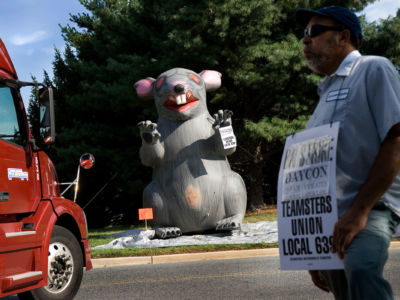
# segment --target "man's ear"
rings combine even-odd
[[[344,44],[351,44],[351,31],[349,29],[345,29],[343,30],[339,33],[340,35],[340,42]]]

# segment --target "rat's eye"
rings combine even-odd
[[[191,79],[198,84],[200,84],[200,78],[196,75],[191,73],[188,75],[190,78]]]
[[[162,77],[157,80],[155,86],[157,91],[158,90],[159,90],[163,83],[164,83],[165,79],[165,77]]]

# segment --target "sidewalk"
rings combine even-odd
[[[179,254],[155,256],[135,257],[106,258],[92,259],[93,268],[102,268],[109,267],[126,266],[150,264],[175,263],[184,262],[211,260],[234,259],[256,257],[275,256],[279,255],[279,248],[267,248],[265,249],[239,250],[229,251],[207,252],[201,253]],[[400,241],[392,241],[389,249],[400,249]]]

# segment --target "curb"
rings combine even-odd
[[[279,248],[267,248],[263,249],[239,250],[209,252],[163,255],[156,256],[134,257],[106,258],[92,259],[93,268],[100,268],[120,266],[127,266],[149,264],[177,263],[182,262],[187,262],[213,260],[234,259],[255,257],[272,256],[279,256]]]
[[[130,257],[107,258],[91,259],[93,268],[103,268],[123,266],[128,266],[152,264],[175,263],[199,261],[233,259],[257,257],[274,256],[279,256],[279,248],[266,248],[264,249],[238,250],[224,251],[210,252],[196,253],[178,254],[168,255],[152,256]],[[390,249],[400,249],[400,241],[393,241],[390,245]]]
[[[400,241],[392,241],[390,245],[390,249],[400,249]]]

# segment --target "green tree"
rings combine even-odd
[[[222,88],[207,97],[211,114],[218,109],[231,109],[234,113],[234,125],[240,147],[230,159],[233,166],[245,179],[248,190],[249,208],[273,202],[276,194],[276,179],[283,143],[286,136],[303,128],[306,120],[316,102],[315,84],[321,79],[307,68],[302,58],[300,39],[303,30],[295,25],[294,12],[299,7],[316,8],[332,4],[332,1],[322,1],[290,0],[286,1],[258,0],[239,1],[233,0],[212,1],[208,0],[195,1],[179,0],[162,1],[156,0],[79,0],[91,12],[70,16],[76,27],[66,26],[61,28],[67,45],[64,53],[57,52],[54,63],[54,83],[57,88],[57,155],[56,162],[62,178],[73,172],[73,163],[82,152],[91,151],[96,157],[98,162],[92,175],[85,179],[92,193],[117,172],[118,176],[86,210],[91,226],[116,221],[116,216],[132,221],[140,204],[143,187],[150,181],[151,170],[140,165],[138,154],[140,143],[136,122],[147,119],[156,120],[154,104],[137,99],[132,86],[135,81],[149,76],[154,77],[166,70],[175,67],[184,67],[199,72],[205,69],[215,69],[223,74]],[[345,0],[334,2],[358,11],[373,0]],[[85,187],[80,200],[83,206],[90,197],[90,192]],[[97,218],[101,211],[102,221]]]
[[[363,20],[364,36],[363,43],[361,49],[363,54],[379,55],[384,56],[391,60],[395,66],[400,67],[400,8],[397,12],[396,16],[381,20],[378,22],[367,23]]]
[[[57,156],[55,160],[62,181],[68,181],[75,173],[77,160],[83,152],[92,152],[96,158],[96,166],[89,172],[83,172],[78,203],[84,207],[91,227],[96,227],[118,222],[133,222],[137,217],[137,210],[142,204],[142,190],[151,178],[151,171],[141,165],[138,154],[140,139],[136,125],[139,120],[154,118],[155,112],[151,106],[135,97],[133,83],[140,78],[147,77],[149,73],[163,69],[151,59],[159,49],[151,44],[152,32],[158,32],[157,24],[153,25],[150,16],[146,16],[136,1],[80,1],[92,13],[70,16],[80,29],[68,26],[62,28],[64,38],[67,44],[64,54],[57,51],[54,63],[54,83],[57,88],[56,99],[57,130],[58,134],[56,141]],[[92,196],[107,183],[107,187],[89,204]]]
[[[229,108],[234,112],[234,124],[239,137],[239,149],[231,161],[245,178],[249,191],[249,208],[262,206],[265,201],[275,202],[277,170],[283,143],[286,136],[303,128],[307,117],[314,107],[316,98],[315,85],[320,78],[308,70],[302,57],[302,44],[298,38],[302,33],[302,29],[296,27],[294,16],[295,10],[300,7],[315,8],[332,4],[331,1],[313,1],[312,7],[308,1],[293,1],[251,0],[243,2],[233,0],[217,1],[191,1],[177,0],[173,1],[141,1],[144,11],[153,14],[162,31],[161,56],[153,58],[169,68],[179,65],[196,70],[215,69],[223,73],[223,87],[210,97],[210,109]],[[344,5],[356,10],[363,8],[369,1],[336,1],[336,4]]]

